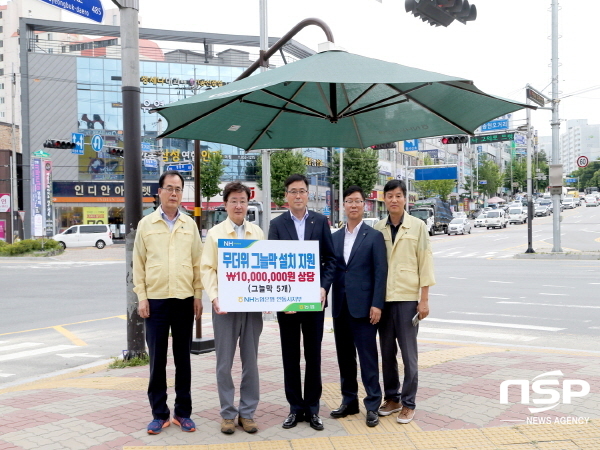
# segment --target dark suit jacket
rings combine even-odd
[[[304,240],[315,240],[319,241],[320,262],[320,286],[328,292],[332,284],[335,270],[335,258],[333,247],[331,232],[326,217],[318,213],[309,210],[305,225],[305,231]],[[298,236],[296,230],[295,225],[291,217],[291,213],[287,212],[272,220],[271,219],[268,237],[269,240],[298,240]]]
[[[340,315],[344,299],[346,297],[349,313],[355,318],[369,317],[371,307],[384,308],[388,266],[385,242],[382,233],[363,223],[360,228],[350,254],[347,265],[344,258],[344,244],[346,228],[341,229],[333,234],[334,249],[337,263],[333,289],[333,307],[332,314],[335,319]]]

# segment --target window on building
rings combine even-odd
[[[4,83],[0,83],[0,90],[4,90]]]
[[[3,26],[0,26],[0,33],[4,32],[3,31]]]
[[[0,118],[5,118],[5,113],[4,111],[0,111]]]
[[[3,47],[3,40],[0,40],[0,48]]]
[[[4,61],[4,54],[2,53],[0,53],[0,62]]]
[[[4,69],[2,68],[0,68],[0,76],[3,76],[4,74]]]
[[[4,104],[5,103],[5,99],[4,97],[0,97],[0,104]]]

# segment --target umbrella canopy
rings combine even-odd
[[[488,203],[504,203],[505,201],[505,200],[499,197],[493,197],[489,199],[488,198]]]
[[[365,148],[371,145],[430,136],[461,134],[472,134],[477,127],[494,118],[528,106],[486,94],[475,87],[471,81],[335,50],[320,53],[284,66],[258,74],[168,105],[156,110],[168,121],[168,127],[161,137],[195,139],[229,144],[248,150],[256,149],[339,146]]]

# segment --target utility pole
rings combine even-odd
[[[271,178],[270,155],[270,150],[264,148],[261,152],[262,174],[263,200],[263,221],[262,228],[266,237],[268,235],[271,217]],[[261,62],[260,72],[266,71],[268,67],[268,62],[263,60],[264,55],[268,48],[268,25],[267,0],[259,0],[260,20],[260,54],[259,59]]]
[[[526,108],[526,122],[527,132],[526,136],[527,142],[527,183],[528,217],[527,221],[528,225],[528,247],[525,253],[535,253],[535,252],[532,246],[532,222],[534,214],[533,209],[533,205],[532,174],[532,138],[533,136],[531,122],[531,112],[530,108]],[[528,104],[531,102],[527,98],[526,103]]]
[[[552,165],[559,165],[559,140],[560,124],[558,106],[559,108],[558,71],[558,0],[552,0],[552,58],[551,62],[552,68],[552,120],[551,124],[552,130]],[[561,244],[560,207],[561,194],[556,193],[552,195],[553,201],[553,252],[562,252]]]
[[[121,24],[120,28],[121,42],[122,66],[123,137],[124,145],[124,168],[126,244],[126,281],[127,311],[127,351],[124,357],[128,359],[145,354],[144,322],[137,312],[137,300],[136,295],[133,291],[133,249],[137,226],[142,217],[142,185],[140,152],[141,148],[141,121],[139,75],[139,26],[138,22],[139,0],[112,0],[120,10]]]
[[[17,218],[18,210],[18,197],[17,170],[17,154],[15,114],[16,81],[16,74],[14,71],[14,62],[13,67],[11,85],[11,136],[11,144],[12,148],[11,165],[9,169],[11,174],[10,186],[11,190],[11,212],[10,216],[11,232],[11,243],[14,243],[19,235],[18,228],[18,222]]]

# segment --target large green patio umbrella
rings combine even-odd
[[[490,120],[528,106],[482,92],[467,80],[335,50],[320,53],[275,69],[258,74],[168,105],[157,110],[168,122],[168,127],[161,137],[194,139],[229,144],[248,150],[260,149],[334,146],[365,148],[372,145],[402,140],[441,135],[472,134],[477,127]]]

